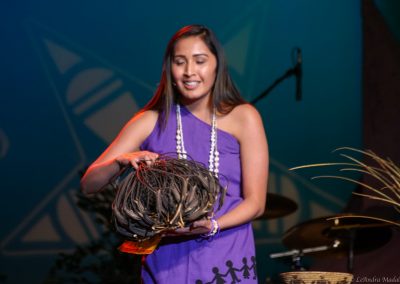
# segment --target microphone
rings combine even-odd
[[[296,48],[297,54],[297,62],[295,67],[296,85],[296,100],[299,101],[302,99],[302,55],[301,50],[300,48]]]

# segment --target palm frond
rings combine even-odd
[[[373,186],[365,182],[359,181],[345,175],[321,175],[315,176],[311,179],[338,179],[356,184],[366,189],[370,193],[353,193],[353,194],[382,202],[387,206],[393,207],[396,211],[400,213],[400,168],[391,160],[389,158],[385,159],[380,157],[371,150],[362,150],[350,147],[342,147],[334,150],[333,153],[338,153],[340,157],[344,158],[346,162],[332,162],[318,163],[294,167],[289,170],[295,170],[322,167],[339,167],[339,172],[344,174],[354,172],[360,173],[373,178],[382,186]],[[363,217],[364,218],[373,219],[392,224],[393,225],[400,226],[400,222],[395,222],[390,220],[364,215],[351,215],[349,216],[343,216],[339,218]],[[366,157],[371,159],[367,161],[362,161],[359,159],[352,156],[352,153],[361,154]],[[351,153],[343,153],[343,151],[349,152]]]

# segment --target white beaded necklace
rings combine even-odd
[[[213,173],[215,177],[218,177],[219,169],[219,154],[217,146],[217,141],[216,128],[217,130],[216,113],[215,109],[214,107],[212,117],[211,138],[210,136],[211,143],[209,157],[209,171]],[[177,129],[176,132],[176,148],[178,155],[178,159],[187,159],[187,153],[184,144],[183,132],[181,114],[180,110],[180,106],[178,103],[176,106]]]

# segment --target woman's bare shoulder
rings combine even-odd
[[[158,112],[153,110],[147,110],[145,111],[141,111],[132,117],[126,124],[123,128],[119,136],[121,138],[130,140],[138,142],[136,143],[141,143],[151,133],[155,126],[157,122],[158,118]]]
[[[242,104],[233,108],[228,114],[221,117],[221,123],[219,124],[221,128],[231,134],[235,137],[240,141],[241,141],[246,132],[252,129],[259,129],[263,127],[261,117],[258,111],[255,107],[250,104]]]
[[[258,111],[253,105],[246,103],[247,104],[242,104],[237,106],[232,109],[231,113],[232,119],[237,121],[238,123],[243,124],[250,123],[254,120],[260,119],[260,115]]]
[[[135,128],[139,127],[144,128],[153,128],[157,121],[158,117],[158,112],[153,110],[148,110],[144,111],[141,111],[133,116],[127,124],[126,127],[131,128]]]

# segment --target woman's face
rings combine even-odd
[[[171,66],[172,76],[177,89],[181,95],[181,100],[185,103],[191,103],[203,99],[208,99],[214,84],[216,76],[217,63],[217,59],[200,37],[196,36],[191,36],[191,37],[180,39],[176,44]]]

